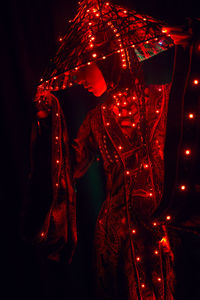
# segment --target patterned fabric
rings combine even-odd
[[[146,116],[148,127],[150,146],[149,152],[144,148],[143,138],[140,127],[136,125],[132,140],[124,134],[110,104],[104,104],[89,112],[79,131],[76,141],[77,164],[74,174],[75,178],[83,176],[99,150],[103,159],[105,173],[107,177],[107,194],[106,199],[101,208],[96,225],[95,246],[96,299],[135,300],[140,299],[147,300],[173,300],[173,284],[174,280],[172,263],[173,257],[168,240],[166,226],[158,223],[151,217],[160,203],[163,190],[163,179],[164,171],[163,159],[168,99],[169,85],[149,87],[149,97],[146,107]]]

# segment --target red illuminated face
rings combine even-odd
[[[88,65],[81,68],[72,74],[76,76],[76,77],[75,81],[79,84],[82,84],[86,90],[87,89],[90,93],[91,91],[96,97],[100,97],[107,89],[107,86],[104,78],[100,70],[95,63],[90,64],[92,65]]]

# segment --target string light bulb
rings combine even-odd
[[[186,190],[186,186],[185,185],[181,185],[180,188],[182,191]]]
[[[195,118],[194,117],[194,114],[193,113],[189,113],[188,117],[191,119]]]
[[[157,279],[160,283],[161,279],[159,276]]]
[[[185,152],[185,153],[187,156],[191,154],[191,150],[190,149],[186,149]]]
[[[140,257],[137,257],[136,260],[139,261],[141,260]]]

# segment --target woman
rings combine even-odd
[[[96,96],[101,96],[108,89],[106,102],[99,105],[93,110],[89,112],[79,130],[75,145],[76,153],[76,166],[74,172],[74,177],[79,178],[86,172],[89,166],[99,151],[103,159],[104,168],[107,179],[107,195],[100,212],[97,221],[95,239],[95,262],[97,278],[97,288],[96,299],[173,299],[173,278],[172,263],[173,255],[170,249],[165,226],[157,224],[153,218],[153,214],[161,202],[163,183],[163,154],[168,98],[169,85],[158,86],[143,88],[142,77],[140,67],[132,74],[127,71],[120,70],[120,62],[117,55],[110,58],[111,69],[101,63],[94,63],[81,69],[74,73],[76,82],[82,85]],[[130,56],[135,55],[129,51]]]
[[[106,64],[98,63],[93,63],[78,70],[73,74],[75,81],[83,86],[98,97],[105,93],[107,94],[105,103],[99,105],[93,110],[89,112],[79,130],[75,145],[76,155],[76,162],[73,175],[75,179],[81,177],[86,171],[98,152],[100,152],[103,159],[105,172],[107,179],[107,192],[106,199],[101,208],[97,221],[95,239],[96,299],[125,299],[129,300],[142,299],[148,300],[159,299],[172,300],[174,279],[172,266],[173,260],[173,254],[170,248],[165,223],[160,224],[154,220],[154,213],[160,205],[163,191],[163,177],[164,173],[163,156],[169,89],[170,85],[154,86],[145,87],[141,69],[133,52],[130,48],[126,53],[126,60],[135,64],[126,70],[122,70],[118,54],[111,56],[110,61],[106,59]],[[66,208],[65,202],[61,201],[56,205],[52,205],[45,223],[49,226],[50,218],[53,218],[55,227],[59,224],[57,232],[67,238],[67,227],[65,220],[62,224],[59,219],[68,214],[72,229],[72,239],[76,244],[76,231],[74,227],[74,201],[69,201],[69,208]],[[64,190],[67,182],[69,198],[73,200],[72,182],[69,176],[65,175],[65,170],[70,168],[68,149],[64,153],[67,158],[64,166],[54,168],[53,173],[60,172],[61,176],[60,183],[53,181],[55,189],[60,185]],[[56,117],[60,117],[61,112],[53,95],[51,101],[48,103]],[[42,118],[48,116],[39,108],[38,117]],[[52,140],[58,144],[59,136],[55,133]],[[55,145],[53,153],[61,157],[61,149],[57,152]],[[54,165],[59,165],[60,160],[56,158]],[[63,124],[59,123],[57,130],[59,132]],[[45,237],[45,229],[40,236]],[[66,133],[61,137],[66,140]],[[166,222],[171,217],[166,215]]]

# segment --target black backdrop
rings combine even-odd
[[[5,294],[2,299],[13,299],[13,297],[23,299],[89,299],[90,274],[87,270],[87,260],[90,254],[87,250],[90,245],[90,231],[85,241],[86,245],[83,251],[78,250],[75,261],[69,268],[66,263],[58,264],[50,264],[41,261],[32,246],[22,241],[19,234],[19,222],[22,202],[26,196],[26,186],[29,169],[30,141],[30,136],[32,117],[32,100],[42,72],[49,60],[53,56],[58,45],[58,39],[63,30],[68,19],[74,15],[77,4],[71,0],[15,1],[7,0],[1,7],[1,82],[1,115],[0,119],[1,125],[1,192],[2,208],[1,212],[2,230],[1,249],[3,250],[1,258],[2,264],[1,272],[4,279],[2,285],[5,289]],[[137,0],[133,2],[129,0],[124,0],[121,4],[166,21],[170,24],[180,24],[188,17],[198,16],[197,2],[176,0],[164,1],[155,1]],[[77,99],[80,92],[83,98],[88,98],[83,90],[74,91]],[[84,104],[79,102],[79,111],[84,110]],[[94,100],[89,96],[88,108]],[[75,133],[78,126],[76,122],[73,128]],[[89,231],[87,225],[84,234]],[[82,257],[87,253],[85,259]],[[71,109],[75,109],[72,104]],[[185,299],[183,296],[180,300]]]

